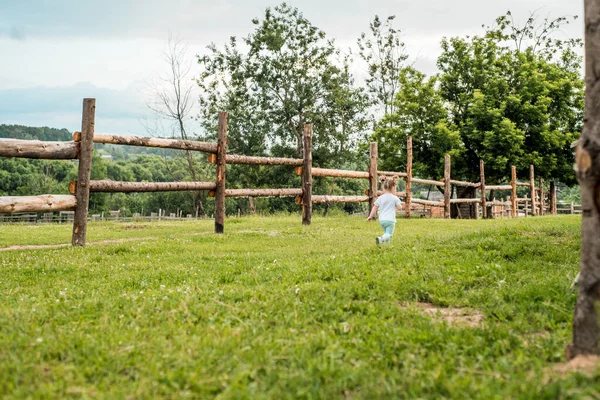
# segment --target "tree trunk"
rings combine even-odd
[[[580,273],[578,284],[578,294],[573,323],[573,344],[567,347],[567,358],[572,358],[578,355],[599,354],[598,344],[600,333],[597,304],[600,296],[600,174],[600,87],[598,83],[600,79],[600,32],[598,26],[600,19],[600,0],[585,0],[585,71],[586,81],[584,115],[584,127],[576,149],[576,168],[581,190],[582,212],[582,239]]]

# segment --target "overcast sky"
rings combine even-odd
[[[231,35],[246,36],[253,28],[251,18],[263,16],[265,8],[280,3],[261,0],[204,1],[198,0],[0,0],[0,123],[66,128],[72,131],[79,129],[81,121],[81,102],[83,97],[95,97],[97,101],[96,131],[106,133],[145,134],[144,122],[149,116],[146,105],[148,83],[165,70],[161,57],[170,34],[184,39],[188,44],[191,55],[204,53],[206,46],[212,42],[222,45]],[[480,33],[482,24],[491,25],[495,18],[510,9],[518,21],[524,21],[531,11],[537,10],[542,16],[583,15],[583,0],[343,0],[305,0],[287,2],[301,10],[311,22],[326,32],[343,49],[355,46],[356,38],[365,30],[375,13],[381,16],[396,15],[395,26],[402,30],[411,61],[416,67],[429,74],[434,73],[441,38]],[[559,33],[567,37],[583,37],[583,23],[579,20]],[[354,70],[359,76],[364,71],[358,63]]]

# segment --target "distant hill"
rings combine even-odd
[[[32,127],[17,125],[10,125],[0,124],[0,138],[7,138],[29,140],[58,141],[67,141],[72,140],[72,133],[65,129],[58,129],[46,127]]]

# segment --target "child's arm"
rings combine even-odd
[[[376,205],[374,205],[369,216],[368,215],[367,222],[368,222],[372,220],[375,220],[377,216],[378,208],[380,208]]]

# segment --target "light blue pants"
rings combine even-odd
[[[390,243],[390,240],[394,232],[395,226],[395,221],[389,221],[381,220],[380,224],[384,232],[384,233],[380,238],[380,242],[382,243],[387,242],[385,243]]]

